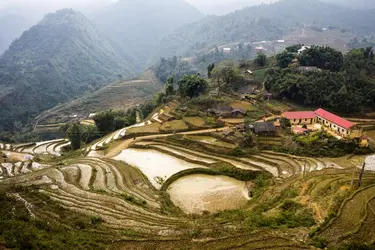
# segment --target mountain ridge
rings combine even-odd
[[[126,63],[116,52],[106,40],[82,14],[71,9],[65,9],[46,15],[40,22],[31,28],[11,44],[9,48],[0,58],[0,104],[1,108],[0,113],[0,127],[12,130],[12,125],[8,121],[20,121],[23,125],[41,112],[58,104],[79,96],[84,93],[93,91],[116,79],[129,76],[135,72],[130,64]]]
[[[223,16],[209,16],[196,22],[186,25],[181,28],[175,30],[170,34],[162,39],[154,56],[154,60],[162,56],[168,57],[176,55],[179,56],[188,56],[193,54],[201,49],[211,48],[216,45],[225,44],[235,42],[252,42],[266,40],[276,40],[297,28],[301,28],[307,25],[314,25],[324,27],[329,27],[344,28],[359,35],[374,35],[374,32],[369,34],[372,30],[372,25],[375,21],[375,10],[355,10],[345,7],[319,1],[306,0],[302,1],[296,0],[282,0],[271,4],[264,4],[245,8],[228,14]]]

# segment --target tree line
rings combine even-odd
[[[286,98],[297,102],[304,105],[320,106],[340,112],[355,112],[367,107],[375,107],[375,69],[374,54],[371,47],[367,48],[354,49],[344,55],[340,52],[332,48],[326,47],[313,46],[300,55],[296,55],[291,52],[286,51],[276,56],[277,62],[277,67],[273,67],[268,70],[265,85],[266,90],[271,92],[280,98]],[[317,67],[310,69],[299,68],[298,65]],[[298,59],[299,63],[293,63],[293,59]]]

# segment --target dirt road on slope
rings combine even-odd
[[[112,158],[116,156],[126,149],[132,144],[139,141],[147,139],[151,139],[160,138],[166,137],[174,135],[183,135],[200,134],[213,132],[220,131],[225,131],[223,130],[230,128],[228,127],[222,127],[224,128],[211,129],[192,131],[184,132],[172,134],[159,134],[139,137],[127,139],[123,141],[119,144],[110,149],[104,156],[106,158]]]

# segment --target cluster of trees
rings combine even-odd
[[[208,85],[205,79],[198,75],[185,75],[178,83],[178,91],[180,96],[183,97],[188,97],[190,98],[197,97],[207,89]]]
[[[94,117],[95,125],[89,125],[77,123],[71,123],[65,124],[60,127],[60,131],[66,134],[66,137],[70,140],[72,149],[75,150],[80,148],[82,144],[87,144],[107,134],[128,126],[130,126],[136,123],[136,109],[130,109],[127,111],[112,111],[112,110],[104,112],[98,114]]]
[[[61,126],[59,130],[64,133],[66,134],[66,138],[68,138],[71,143],[71,147],[74,151],[80,148],[82,144],[87,144],[95,140],[100,138],[102,135],[98,129],[95,125],[86,125],[78,123],[68,123],[70,124],[65,124]]]
[[[343,56],[342,53],[326,47],[314,47],[302,54],[300,58],[310,58],[303,62],[309,62],[307,66],[317,66],[321,68],[321,71],[300,71],[299,69],[291,67],[285,68],[282,67],[269,69],[267,78],[265,84],[265,88],[277,96],[295,101],[304,105],[322,106],[340,112],[353,112],[361,110],[361,108],[370,106],[375,107],[375,81],[373,78],[375,72],[374,63],[374,55],[371,48],[363,49],[355,49]],[[284,58],[285,52],[279,58]]]
[[[315,66],[321,69],[337,72],[340,71],[343,65],[344,58],[342,53],[330,47],[312,46],[311,48],[304,51],[300,56],[299,60],[301,66]]]
[[[177,81],[183,77],[185,75],[193,74],[197,74],[198,72],[191,63],[190,63],[186,61],[182,61],[175,56],[173,57],[168,59],[164,58],[161,58],[159,63],[154,67],[154,72],[157,77],[160,81],[165,82],[167,81],[169,77],[173,75],[175,80]]]
[[[267,62],[267,56],[264,54],[260,53],[260,55],[259,53],[255,59],[255,62],[258,66],[262,67],[266,66]]]
[[[212,62],[217,63],[222,61],[231,59],[236,60],[247,60],[252,58],[256,55],[252,48],[250,44],[245,45],[245,44],[241,42],[236,45],[236,47],[231,47],[231,51],[228,53],[224,53],[224,51],[216,46],[215,46],[213,50],[208,49],[210,50],[203,52],[195,53],[193,63],[196,64],[206,64],[210,62]]]

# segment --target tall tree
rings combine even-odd
[[[179,89],[179,93],[181,97],[196,97],[198,96],[206,90],[207,86],[207,81],[202,78],[198,75],[185,75],[178,83]]]
[[[108,111],[104,112],[97,114],[94,118],[95,123],[100,132],[104,133],[108,133],[114,131],[115,129],[115,114],[111,111]]]
[[[256,58],[255,61],[258,65],[258,66],[263,67],[267,64],[267,56],[265,54],[259,53]]]
[[[80,148],[81,146],[81,131],[79,123],[72,123],[67,131],[67,136],[70,142],[71,142],[71,146],[73,150],[76,150]]]
[[[169,77],[168,76],[167,82],[165,88],[165,92],[166,96],[169,96],[174,94],[174,75],[173,75]]]
[[[213,62],[211,65],[210,63],[207,67],[207,72],[208,78],[211,78],[212,76],[212,71],[214,70],[215,66],[215,65]]]
[[[279,67],[283,68],[287,68],[292,61],[293,61],[294,57],[293,53],[285,51],[281,53],[276,55],[276,60]]]

